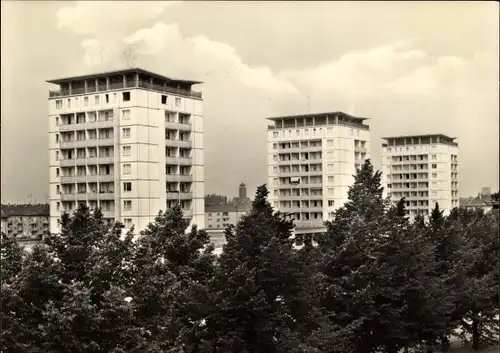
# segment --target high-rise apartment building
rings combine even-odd
[[[382,166],[384,190],[386,196],[390,196],[394,204],[404,197],[410,217],[420,213],[426,215],[434,208],[436,203],[446,212],[459,205],[459,149],[455,139],[441,134],[402,136],[383,138],[387,141],[382,145]]]
[[[121,221],[128,229],[134,224],[136,232],[144,229],[160,211],[170,208],[179,202],[184,211],[184,215],[200,227],[204,228],[204,174],[202,96],[200,92],[191,91],[191,87],[202,82],[174,79],[136,68],[124,70],[48,81],[59,86],[59,90],[49,92],[49,136],[50,226],[51,232],[58,232],[60,216],[63,211],[72,212],[80,202],[86,203],[91,209],[100,208],[107,221]]]
[[[342,206],[347,199],[348,188],[354,181],[353,175],[369,156],[370,145],[369,126],[364,123],[365,119],[339,112],[268,118],[274,124],[268,127],[268,178],[269,200],[275,209],[292,216],[295,220],[295,234],[318,233],[325,231],[324,220],[331,220],[333,211]]]

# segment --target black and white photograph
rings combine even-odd
[[[0,353],[493,353],[500,351],[500,212],[499,208],[500,82],[500,5],[493,1],[95,1],[3,0],[1,4],[1,288]]]

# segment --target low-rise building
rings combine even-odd
[[[29,250],[37,243],[43,239],[43,236],[49,232],[49,223],[50,213],[49,204],[8,204],[4,205],[1,205],[1,231],[9,236],[16,236],[20,244]]]
[[[243,215],[247,213],[250,209],[250,203],[239,203],[237,204],[214,205],[206,207],[205,214],[205,222],[207,230],[223,230],[229,225],[236,225]]]
[[[207,227],[206,230],[210,237],[210,239],[215,248],[215,253],[220,254],[225,243],[225,237],[224,232],[227,226],[232,225],[236,225],[244,215],[248,213],[251,207],[251,202],[235,202],[231,204],[217,205],[206,206],[205,211],[205,223]]]
[[[492,197],[491,193],[491,189],[488,187],[483,187],[481,192],[475,197],[464,198],[460,198],[460,207],[464,207],[470,209],[483,209],[486,213],[494,209],[498,209],[500,203]]]

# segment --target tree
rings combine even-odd
[[[467,265],[463,274],[463,285],[460,289],[457,300],[458,308],[456,315],[460,320],[461,328],[471,336],[472,349],[476,350],[483,346],[487,346],[497,342],[499,305],[498,288],[499,260],[498,256],[499,248],[498,242],[499,222],[498,211],[485,213],[481,210],[456,209],[450,215],[450,222],[456,224],[463,241],[462,249],[466,250],[467,258]],[[464,267],[462,263],[458,263],[457,265]]]
[[[211,287],[215,297],[215,308],[207,319],[207,324],[213,343],[213,352],[281,352],[290,351],[291,347],[296,346],[300,337],[307,336],[307,331],[303,325],[308,306],[303,299],[303,268],[293,248],[292,230],[293,226],[292,222],[283,218],[279,213],[274,213],[267,199],[268,191],[264,184],[258,188],[250,213],[244,216],[236,227],[229,227],[226,231],[227,242],[219,259],[216,275]]]
[[[55,235],[47,237],[46,244],[36,246],[31,253],[26,255],[19,272],[2,293],[2,311],[3,317],[7,316],[6,326],[9,334],[4,346],[9,351],[19,351],[31,353],[71,351],[76,353],[92,351],[101,352],[140,352],[147,346],[148,336],[135,325],[135,312],[134,303],[127,300],[131,280],[129,266],[123,266],[130,262],[131,255],[134,251],[130,235],[122,240],[121,235],[122,226],[117,224],[111,229],[104,225],[100,211],[91,214],[86,206],[80,206],[73,215],[63,215],[62,233],[59,237]]]
[[[189,221],[183,217],[182,210],[178,205],[165,213],[161,212],[141,235],[134,261],[134,283],[131,292],[136,308],[136,318],[139,325],[150,332],[152,339],[159,349],[183,349],[187,351],[196,351],[204,346],[205,329],[202,323],[211,308],[211,296],[208,285],[214,274],[215,269],[214,262],[213,247],[210,243],[208,234],[195,226],[187,232]]]
[[[321,236],[316,239],[321,248],[335,250],[345,239],[345,237],[348,233],[349,225],[356,220],[368,220],[372,217],[378,217],[382,215],[388,202],[382,198],[383,188],[381,185],[381,173],[374,170],[370,160],[367,159],[354,177],[354,184],[348,188],[348,200],[343,206],[336,210],[332,221],[326,223],[327,231],[325,237]]]
[[[1,280],[2,284],[12,282],[21,270],[24,256],[23,257],[24,252],[22,248],[17,241],[16,236],[8,236],[2,232],[1,235],[1,244],[0,248],[1,262]]]

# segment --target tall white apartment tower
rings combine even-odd
[[[365,118],[354,117],[341,112],[327,113],[269,118],[274,124],[268,127],[268,178],[269,200],[274,209],[292,216],[295,220],[295,234],[321,233],[325,230],[324,221],[332,219],[334,210],[342,206],[347,199],[348,188],[353,184],[355,172],[369,156],[370,142],[369,127],[363,123]]]
[[[455,139],[441,134],[433,134],[429,135],[421,135],[389,137],[383,139],[387,141],[382,144],[382,160],[384,192],[395,204],[404,196],[409,213],[412,217],[418,214],[428,215],[437,204],[447,213],[453,208],[458,206],[459,194],[459,172],[458,163],[459,149]]]
[[[136,231],[143,230],[161,210],[169,209],[179,202],[190,222],[204,228],[204,174],[202,96],[200,92],[191,91],[191,86],[202,82],[174,79],[136,68],[125,70],[52,80],[47,82],[60,86],[58,90],[49,92],[49,137],[50,231],[58,233],[60,217],[63,211],[71,212],[82,202],[87,204],[91,209],[100,208],[106,220],[123,222],[127,229],[134,225]]]

